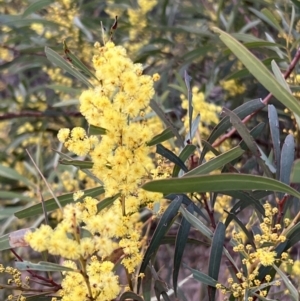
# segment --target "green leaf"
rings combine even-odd
[[[119,193],[117,194],[116,195],[112,197],[108,197],[100,201],[97,205],[97,213],[98,213],[109,206],[112,205],[115,200],[119,198],[121,194]]]
[[[300,116],[300,107],[298,103],[294,96],[281,86],[275,78],[265,66],[261,63],[259,59],[254,56],[251,52],[240,43],[228,34],[223,31],[219,29],[215,28],[215,31],[220,34],[220,39],[225,43],[227,47],[231,49],[232,51],[238,58],[246,67],[259,82],[271,93],[285,106],[291,111]]]
[[[254,99],[243,104],[237,108],[232,111],[238,116],[238,117],[242,119],[252,113],[263,108],[265,106],[262,102],[261,99]],[[213,130],[207,140],[211,145],[218,137],[219,137],[227,131],[231,126],[230,120],[228,116],[222,119],[219,123]],[[202,162],[204,157],[208,150],[208,146],[204,146],[202,151],[201,153],[200,162]]]
[[[151,269],[148,267],[147,266],[145,272],[145,276],[142,280],[142,287],[143,297],[145,301],[151,301],[151,297],[152,283],[152,276]]]
[[[290,93],[291,93],[291,91],[288,84],[287,83],[280,69],[274,59],[271,63],[272,70],[274,75],[276,79],[282,86],[285,89]]]
[[[69,50],[67,46],[66,41],[63,42],[64,46],[64,50],[67,58],[68,58],[72,65],[73,65],[77,68],[82,71],[87,75],[97,80],[98,82],[98,78],[95,75],[95,74],[90,71],[82,62],[82,61]]]
[[[235,192],[232,196],[236,198],[236,199],[240,199],[231,209],[227,218],[226,219],[225,226],[227,227],[232,220],[234,215],[235,216],[241,212],[246,208],[249,206],[253,206],[256,210],[258,212],[264,217],[265,211],[263,207],[259,201],[254,197],[245,192]]]
[[[186,134],[185,139],[186,142],[190,141],[191,142],[195,135],[199,127],[200,121],[201,117],[200,119],[200,115],[199,113],[193,121],[192,120],[190,132]]]
[[[148,146],[152,146],[163,142],[175,136],[174,135],[174,134],[170,128],[166,128],[163,132],[157,135],[150,140],[147,144]]]
[[[149,191],[161,192],[166,194],[171,193],[182,193],[197,192],[201,193],[208,192],[236,191],[241,190],[263,190],[283,192],[294,196],[300,199],[300,193],[289,186],[276,180],[260,176],[242,174],[224,173],[223,174],[211,175],[202,175],[189,177],[164,179],[151,181],[144,184],[142,188]]]
[[[26,296],[26,301],[52,301],[53,299],[53,297],[51,296],[45,296],[42,294],[38,294],[34,293],[36,294],[31,296]]]
[[[168,289],[167,285],[164,281],[157,279],[156,279],[154,283],[154,287],[155,295],[157,299],[157,300],[161,300],[160,296],[162,296],[164,301],[171,301],[168,295],[167,294]]]
[[[155,100],[151,98],[150,102],[150,106],[152,109],[158,116],[163,122],[166,126],[167,127],[171,129],[174,135],[177,139],[179,143],[182,147],[184,146],[184,142],[177,129],[176,128],[167,117],[166,115]]]
[[[15,212],[19,211],[25,207],[23,206],[6,206],[3,208],[1,208],[0,213],[0,220],[8,218],[14,215]]]
[[[289,134],[286,138],[282,147],[281,153],[280,174],[280,181],[286,184],[290,184],[290,177],[295,154],[295,143],[293,135]]]
[[[185,267],[191,271],[193,275],[193,278],[209,286],[215,287],[216,286],[218,282],[216,280],[209,276],[197,270],[191,268],[185,265]]]
[[[249,245],[250,243],[255,251],[256,249],[256,247],[254,241],[253,233],[249,231],[243,223],[238,219],[237,215],[234,214],[225,210],[224,211],[229,215],[227,216],[231,216],[232,220],[234,220],[240,229],[243,231],[247,238]],[[226,224],[225,225],[227,228]]]
[[[28,202],[36,202],[37,200],[28,196],[24,195],[20,193],[18,193],[11,191],[0,190],[0,200],[3,199],[17,199]]]
[[[175,199],[174,199],[165,211],[160,220],[157,226],[153,235],[150,243],[147,249],[142,262],[139,273],[143,273],[145,270],[150,260],[152,255],[156,252],[159,247],[161,243],[162,238],[163,238],[169,229],[178,213],[178,211],[181,205],[182,201],[182,198],[183,197],[179,196]],[[139,277],[138,284],[138,291],[141,283],[141,280]]]
[[[296,288],[293,284],[289,279],[285,273],[278,267],[274,264],[272,266],[276,271],[285,284],[289,291],[291,296],[292,296],[293,300],[297,301],[299,300],[300,296]]]
[[[295,161],[294,162],[292,167],[292,171],[290,177],[290,182],[293,183],[300,183],[300,159],[299,159]]]
[[[280,26],[277,20],[271,11],[266,8],[263,8],[261,11],[261,13],[267,18],[265,19],[269,21],[269,24],[273,25],[279,32],[284,33],[283,29]]]
[[[195,175],[206,174],[210,172],[218,169],[222,167],[232,161],[240,157],[245,151],[238,146],[206,162],[190,171],[183,176],[184,177],[194,176]]]
[[[22,16],[24,18],[33,13],[53,3],[53,0],[39,0],[41,1],[36,1],[29,6],[24,12]]]
[[[183,161],[171,151],[166,148],[162,145],[161,144],[157,144],[156,149],[156,153],[157,153],[166,158],[180,167],[183,171],[187,172],[188,170]]]
[[[258,162],[262,169],[268,177],[273,177],[273,176],[270,170],[263,161],[260,156],[260,151],[252,136],[250,134],[247,128],[243,122],[241,121],[237,115],[226,108],[223,108],[223,113],[224,111],[226,115],[230,117],[230,120],[235,129],[236,129],[242,138],[244,143],[246,144],[249,149],[256,158]]]
[[[291,0],[294,5],[299,9],[300,9],[300,1],[298,0]]]
[[[26,270],[45,271],[75,271],[72,268],[53,263],[41,261],[38,263],[32,263],[28,261],[24,261],[20,262],[15,262],[15,265],[17,269],[22,270]]]
[[[276,179],[279,179],[280,173],[280,159],[281,157],[280,142],[279,123],[278,116],[276,108],[272,105],[268,105],[268,114],[269,122],[271,137],[273,145],[274,156],[275,158],[274,162],[276,167]]]
[[[182,217],[179,229],[176,238],[174,254],[173,263],[173,286],[175,295],[177,295],[177,286],[179,271],[184,251],[188,239],[188,235],[190,230],[191,225],[186,219]],[[187,211],[193,213],[193,207],[191,203],[187,208]]]
[[[254,139],[260,136],[262,132],[265,127],[265,123],[261,122],[262,123],[257,124],[255,127],[250,130],[250,134]],[[244,140],[242,140],[239,144],[240,147],[246,151],[247,149],[248,151],[248,148]]]
[[[184,148],[181,152],[179,156],[180,160],[181,158],[182,162],[184,162],[195,152],[196,148],[196,146],[189,144],[184,147]],[[173,177],[177,177],[181,169],[178,165],[175,165],[173,169],[172,176]]]
[[[32,18],[28,19],[18,19],[11,21],[5,22],[5,25],[12,28],[18,28],[22,27],[29,26],[36,23],[38,24],[42,24],[46,27],[52,30],[54,29],[58,29],[58,24],[52,21],[50,21],[40,18]]]
[[[70,94],[74,94],[76,95],[80,93],[81,93],[82,90],[80,89],[76,89],[71,87],[67,87],[62,85],[54,84],[47,84],[49,85],[45,85],[45,87],[51,89],[55,91],[57,90],[62,92]],[[63,106],[64,105],[59,105],[55,104],[52,106],[57,107]],[[79,103],[78,99],[77,101],[77,105]],[[63,103],[67,100],[65,100],[61,103]]]
[[[161,280],[157,279],[154,281],[154,291],[156,299],[157,300],[161,300],[161,295],[164,301],[171,301],[167,293],[168,292],[168,288],[167,283]]]
[[[300,223],[297,223],[297,224],[288,230],[286,234],[287,241],[287,245],[286,243],[284,251],[287,250],[293,246],[300,241]]]
[[[180,194],[181,197],[182,197],[182,203],[186,206],[192,205],[193,207],[193,209],[196,213],[209,222],[209,219],[207,217],[195,203],[185,194]],[[164,197],[167,199],[168,199],[172,201],[178,197],[179,195],[179,194],[169,194]]]
[[[192,95],[193,97],[190,86],[190,82],[192,78],[188,75],[187,71],[185,71],[184,74],[184,78],[187,90],[188,109],[189,123],[189,139],[192,140],[192,120],[193,112]]]
[[[121,295],[119,300],[121,301],[130,299],[131,300],[140,301],[144,301],[144,299],[142,297],[131,291],[126,291],[128,292],[125,292]]]
[[[250,75],[250,73],[247,68],[243,68],[243,69],[236,71],[235,71],[224,78],[225,80],[238,79],[240,80],[241,79]],[[271,66],[271,62],[274,60],[279,63],[279,62],[286,61],[283,59],[281,59],[277,57],[269,57],[260,61],[268,68]]]
[[[87,87],[92,88],[93,88],[93,85],[89,82],[87,78],[77,70],[75,69],[65,60],[56,52],[50,48],[46,46],[45,49],[45,53],[49,61],[66,71],[70,74],[72,75],[86,85]]]
[[[44,213],[43,212],[42,204],[36,204],[32,206],[22,210],[15,213],[15,216],[19,218],[19,219],[36,216],[36,215]],[[104,193],[104,189],[101,185],[100,187],[93,188],[85,190],[84,191],[84,197],[87,196],[96,197]],[[57,198],[62,207],[72,202],[74,202],[73,197],[73,193],[69,193],[61,196],[58,196]],[[58,208],[56,201],[52,198],[46,201],[45,202],[45,206],[46,212],[52,211]]]
[[[12,168],[1,165],[0,166],[0,176],[17,181],[19,181],[25,184],[29,187],[36,189],[36,185],[30,181],[29,181],[27,177],[23,176],[13,169]]]
[[[94,163],[91,161],[72,160],[61,159],[60,161],[59,159],[59,163],[65,165],[70,165],[75,166],[81,169],[90,169],[92,168]]]
[[[92,135],[105,135],[107,131],[105,128],[98,127],[91,125],[89,127],[89,134]]]
[[[198,230],[210,240],[212,239],[213,233],[205,224],[201,222],[201,220],[196,217],[192,214],[186,209],[181,207],[179,210],[183,216],[194,228]]]
[[[278,22],[274,17],[270,11],[266,9],[262,9],[262,11],[261,12],[251,7],[247,8],[254,14],[262,20],[266,22],[268,24],[282,33],[284,33],[280,26]]]
[[[209,264],[208,271],[208,276],[216,280],[218,280],[219,270],[220,272],[222,254],[224,241],[225,241],[225,225],[221,222],[219,222],[213,236],[210,254]],[[209,300],[214,301],[215,297],[216,290],[213,286],[209,291]]]

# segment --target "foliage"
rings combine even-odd
[[[295,253],[299,239],[299,172],[298,147],[300,118],[297,63],[300,59],[299,42],[299,8],[296,1],[218,1],[203,1],[195,7],[194,1],[108,1],[100,4],[96,1],[2,0],[0,4],[1,95],[2,99],[0,119],[2,123],[0,170],[2,199],[0,248],[1,260],[0,272],[9,282],[0,284],[5,291],[2,299],[13,300],[133,300],[170,299],[187,300],[193,298],[182,285],[192,277],[199,282],[198,299],[260,300],[289,299],[299,300],[299,261]],[[172,273],[162,273],[167,269],[162,247],[172,255]],[[201,267],[194,264],[190,246],[202,253]],[[13,267],[8,262],[13,258],[17,260]]]

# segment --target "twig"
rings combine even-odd
[[[39,279],[48,283],[57,289],[61,289],[61,285],[56,283],[53,279],[49,279],[39,275],[34,272],[30,270],[25,270],[33,277]],[[20,262],[23,262],[23,260],[13,249],[9,249]]]
[[[287,79],[290,75],[294,69],[300,58],[300,49],[299,47],[295,55],[287,70],[284,74],[284,78]],[[216,147],[223,143],[226,140],[232,136],[236,131],[236,130],[234,127],[231,131],[225,134],[211,146]],[[245,124],[254,116],[261,110],[257,110],[243,119],[242,122]],[[272,96],[272,93],[269,93],[262,101],[264,105],[267,105],[270,100]]]
[[[36,118],[45,117],[49,117],[53,118],[54,117],[67,116],[78,117],[82,117],[82,115],[81,113],[76,111],[64,112],[60,112],[52,110],[50,111],[46,111],[42,112],[38,111],[24,111],[17,113],[8,113],[1,115],[0,116],[0,121],[3,120],[18,118],[25,117],[32,117]]]

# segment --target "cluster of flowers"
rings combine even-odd
[[[122,263],[129,274],[133,274],[140,263],[142,259],[141,249],[143,240],[141,235],[142,227],[139,216],[139,210],[147,206],[151,207],[153,202],[161,200],[161,194],[143,191],[139,187],[143,182],[152,177],[151,172],[154,168],[153,162],[149,156],[150,148],[147,143],[154,136],[143,120],[144,112],[154,94],[153,81],[160,79],[157,74],[152,77],[143,74],[142,64],[134,64],[127,56],[126,51],[123,47],[115,46],[113,42],[107,42],[102,48],[99,43],[94,44],[97,52],[93,59],[96,75],[99,81],[95,84],[95,88],[83,92],[80,98],[80,111],[91,126],[104,128],[106,134],[99,139],[94,135],[88,136],[84,128],[61,129],[58,134],[58,138],[65,146],[69,150],[80,156],[88,156],[93,164],[92,173],[104,183],[105,193],[102,198],[114,197],[115,201],[110,206],[99,212],[98,208],[99,200],[86,196],[80,191],[74,194],[74,201],[79,201],[65,207],[62,220],[54,230],[45,224],[34,232],[28,233],[25,238],[32,248],[40,252],[47,249],[50,254],[59,255],[68,260],[65,264],[74,270],[65,273],[60,294],[63,301],[74,300],[83,300],[80,296],[89,296],[93,300],[112,300],[119,292],[118,278],[112,272],[114,264],[107,259],[114,250],[121,249],[123,253]],[[74,287],[81,287],[80,292],[73,293]],[[134,122],[138,118],[143,121]]]
[[[277,253],[273,250],[278,243],[284,242],[287,238],[283,234],[281,224],[273,224],[274,217],[278,212],[278,208],[274,208],[268,203],[264,204],[265,213],[265,217],[263,221],[260,225],[261,234],[254,235],[254,241],[255,247],[250,244],[244,245],[243,233],[233,232],[233,238],[236,244],[232,251],[239,253],[243,259],[242,258],[242,263],[245,269],[238,272],[235,276],[238,281],[236,283],[232,277],[228,278],[228,288],[221,284],[217,284],[217,288],[224,294],[230,293],[236,298],[244,298],[247,289],[251,289],[253,292],[258,291],[260,296],[265,297],[267,294],[267,287],[270,285],[278,286],[282,283],[278,280],[271,282],[272,276],[267,274],[265,277],[266,284],[264,284],[257,278],[259,274],[259,268],[262,266],[271,266],[277,262],[283,262],[289,264],[294,264],[286,252],[282,253],[280,258],[278,258]],[[254,296],[249,296],[247,301],[252,301]],[[247,275],[243,275],[245,270],[247,271]],[[289,220],[285,220],[286,226]]]

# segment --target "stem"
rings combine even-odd
[[[204,204],[204,206],[209,216],[212,228],[215,229],[216,229],[216,226],[214,218],[214,214],[213,210],[210,209],[208,205],[208,201],[206,196],[205,193],[203,193],[201,194]]]
[[[79,260],[81,267],[81,273],[87,286],[88,291],[90,298],[90,300],[94,300],[92,293],[91,287],[89,282],[89,278],[87,274],[86,267],[86,261],[81,255]]]
[[[46,118],[52,117],[52,118],[64,116],[78,117],[82,117],[82,114],[79,112],[72,111],[68,112],[64,112],[51,110],[49,110],[45,112],[35,111],[24,111],[17,113],[9,113],[1,115],[0,116],[0,120],[15,119],[13,118],[30,117],[37,118],[48,117]]]
[[[51,284],[51,285],[55,287],[56,291],[57,290],[61,289],[61,285],[60,285],[53,281],[53,279],[49,279],[38,275],[34,273],[34,272],[30,270],[25,270],[30,274],[31,274],[32,277],[36,278]],[[14,255],[19,261],[23,262],[23,259],[12,249],[10,249],[11,251]]]

